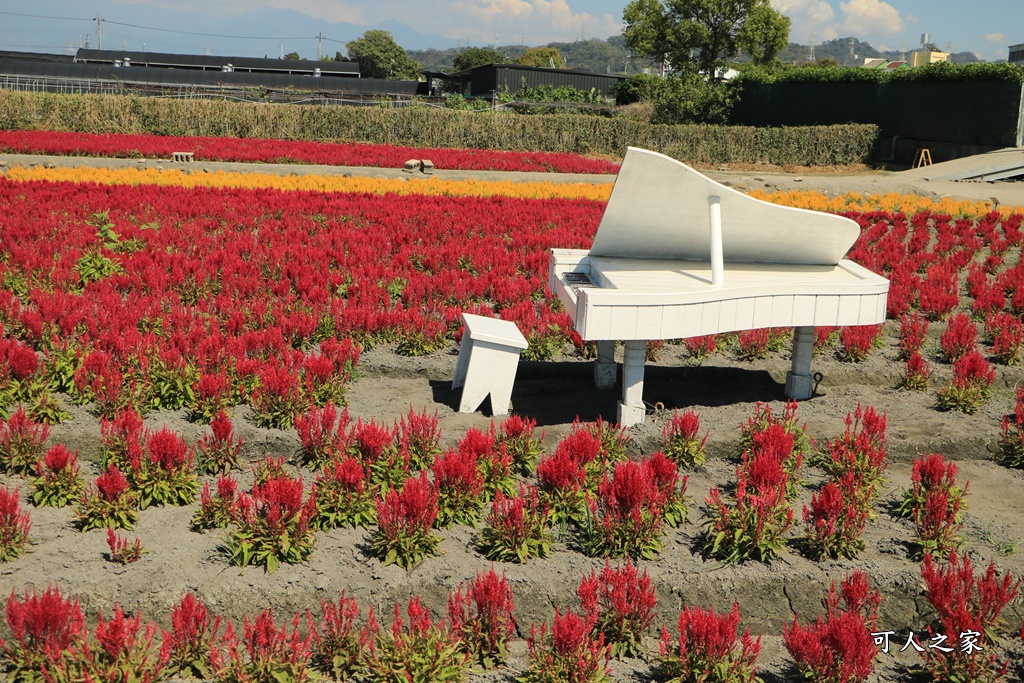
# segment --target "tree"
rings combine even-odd
[[[453,64],[455,70],[460,71],[470,69],[479,66],[504,63],[506,61],[503,55],[494,50],[484,48],[470,47],[461,51],[454,57]]]
[[[293,51],[286,54],[283,57],[284,60],[288,60],[297,61],[301,59],[299,53]]]
[[[743,52],[750,55],[754,64],[760,66],[765,66],[775,63],[779,53],[788,46],[788,39],[791,23],[790,19],[776,11],[769,4],[761,4],[752,9],[747,19],[739,29],[736,41],[737,47]]]
[[[625,35],[629,47],[638,56],[659,59],[667,58],[677,70],[696,70],[718,80],[728,61],[743,50],[764,63],[771,63],[779,51],[787,45],[790,20],[771,7],[768,0],[634,0],[624,9]]]
[[[546,68],[554,64],[555,68],[566,68],[565,64],[560,52],[557,48],[549,47],[537,47],[527,49],[522,55],[515,60],[515,64],[523,66],[541,67]]]
[[[418,77],[420,70],[419,64],[409,57],[408,53],[395,42],[390,32],[381,30],[368,30],[358,39],[348,42],[346,46],[350,60],[359,63],[361,73],[364,77],[399,80],[413,80]]]

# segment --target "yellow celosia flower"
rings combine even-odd
[[[218,171],[207,173],[182,171],[177,169],[142,168],[109,169],[80,167],[74,168],[15,167],[7,171],[8,178],[18,181],[44,180],[62,182],[85,182],[132,185],[147,184],[167,186],[257,189],[267,188],[287,190],[408,195],[469,196],[485,197],[498,195],[519,198],[559,198],[607,201],[611,191],[611,184],[496,181],[472,180],[446,180],[436,177],[410,179],[402,178],[390,179],[312,175],[282,175],[262,173],[243,173]]]

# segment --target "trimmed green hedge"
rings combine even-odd
[[[842,82],[956,82],[979,81],[1024,81],[1024,68],[1006,63],[983,63],[955,64],[947,62],[935,63],[913,68],[898,68],[890,71],[885,69],[808,67],[791,68],[778,71],[768,71],[756,68],[745,69],[738,78],[733,81],[734,86],[742,86],[744,82],[757,83],[809,82],[821,83]]]
[[[480,113],[420,107],[398,108],[286,105],[205,100],[175,100],[113,95],[66,95],[0,91],[0,129],[27,129],[97,133],[127,133],[184,136],[215,136],[344,141],[436,147],[566,152],[623,155],[628,145],[658,151],[686,162],[707,164],[755,162],[806,165],[843,165],[867,161],[878,134],[877,125],[852,125],[775,128],[699,125],[653,125],[625,118],[567,115],[524,116],[507,113]]]

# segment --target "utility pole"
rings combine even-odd
[[[815,35],[812,33],[810,37],[809,56],[808,61],[812,63],[816,61],[815,57],[814,42]]]
[[[318,35],[318,44],[317,61],[322,61],[322,42],[324,38],[321,31]]]
[[[101,28],[101,22],[102,20],[98,13],[97,15],[96,20],[97,27],[98,49],[102,50],[103,48]]]

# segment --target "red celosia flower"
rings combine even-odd
[[[111,464],[104,473],[97,477],[95,484],[99,492],[103,499],[109,502],[116,502],[129,488],[129,484],[127,480],[115,464]]]

